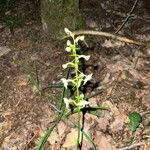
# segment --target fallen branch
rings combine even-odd
[[[142,46],[147,46],[149,45],[145,42],[142,42],[126,38],[127,37],[121,37],[110,33],[99,31],[85,30],[81,31],[83,30],[79,31],[77,31],[71,32],[75,35],[91,35],[100,36],[109,37],[115,40],[117,40],[128,43]],[[70,36],[67,36],[63,37],[63,39],[65,39],[69,37]]]

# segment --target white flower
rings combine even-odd
[[[81,100],[78,104],[77,102],[77,106],[83,107],[83,108],[91,103],[85,100]]]
[[[75,40],[76,44],[79,40],[83,41],[84,40],[84,36],[78,36]]]
[[[66,34],[69,34],[71,32],[68,28],[64,28]]]
[[[62,65],[63,69],[66,69],[68,67],[68,63]]]
[[[70,109],[69,108],[69,100],[67,98],[63,98],[64,100],[65,105],[66,103],[66,108]]]
[[[64,28],[66,34],[70,35],[74,40],[74,35],[68,28]]]
[[[74,66],[75,64],[71,62],[69,62],[67,63],[62,65],[63,69],[65,69],[69,66],[68,65]]]
[[[83,41],[84,40],[84,36],[80,36],[80,40]]]
[[[90,58],[89,54],[88,56],[84,55],[80,55],[77,57],[82,58],[84,58],[87,62]]]
[[[64,49],[68,52],[71,52],[72,48],[71,50],[71,47],[67,47]]]
[[[68,83],[66,79],[64,78],[61,79],[61,80],[63,83],[65,88],[67,89]]]
[[[73,80],[69,79],[62,78],[61,80],[63,83],[65,88],[67,89],[68,84],[69,82],[73,82]]]
[[[66,108],[69,109],[70,107],[69,106],[70,104],[75,105],[76,105],[76,102],[75,101],[71,99],[63,98],[65,105],[66,103]]]
[[[82,72],[80,75],[79,73],[78,82],[78,88],[79,88],[83,80],[83,79],[85,76]]]
[[[92,75],[94,74],[90,74],[86,76],[84,80],[84,84],[83,84],[84,86],[87,82],[88,81],[92,79]]]
[[[70,40],[67,40],[67,46],[71,46],[72,45]]]

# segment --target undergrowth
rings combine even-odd
[[[91,98],[102,93],[104,91],[100,91],[93,93],[95,94],[88,94],[82,89],[87,88],[88,88],[88,84],[92,78],[92,73],[88,75],[85,74],[85,70],[83,68],[82,64],[84,61],[88,61],[91,57],[88,55],[84,55],[81,48],[79,43],[84,41],[84,36],[79,36],[75,37],[75,36],[72,32],[67,29],[65,29],[66,35],[71,38],[67,41],[67,46],[65,50],[69,55],[69,61],[66,63],[62,65],[62,66],[66,73],[65,77],[61,79],[62,83],[63,84],[53,84],[46,86],[48,87],[42,88],[40,85],[36,63],[35,64],[35,69],[32,69],[20,63],[18,63],[29,77],[31,81],[33,88],[37,95],[45,97],[50,100],[54,99],[52,100],[58,101],[59,105],[59,107],[54,105],[55,104],[50,104],[51,107],[57,111],[57,115],[55,120],[52,125],[46,130],[44,134],[40,139],[37,146],[37,150],[42,150],[49,137],[53,131],[57,126],[61,120],[66,119],[67,119],[73,123],[74,125],[78,130],[78,135],[76,139],[77,150],[81,150],[82,148],[83,137],[86,139],[91,146],[93,150],[97,149],[96,148],[94,143],[90,137],[84,130],[84,121],[86,113],[97,116],[97,117],[101,117],[101,115],[98,110],[110,110],[109,108],[102,106],[89,106],[91,105],[90,98]],[[139,126],[142,120],[142,116],[138,113],[134,112],[129,115],[129,127],[132,133],[130,139],[134,138],[134,133]],[[58,88],[62,89],[62,94],[60,99],[57,98],[59,97],[49,95],[44,93],[45,88]],[[77,113],[77,122],[74,122],[70,120],[71,115]],[[129,142],[132,143],[131,139]],[[71,73],[74,72],[73,74]]]
[[[92,107],[90,105],[89,97],[90,98],[96,95],[97,93],[93,95],[86,96],[82,91],[82,87],[86,87],[87,83],[92,79],[93,74],[85,75],[80,68],[80,62],[84,60],[87,61],[91,58],[90,57],[89,55],[87,56],[80,53],[81,49],[80,51],[79,42],[80,42],[84,40],[84,36],[79,36],[75,37],[73,33],[66,28],[65,27],[65,31],[67,35],[72,39],[68,40],[67,41],[67,46],[65,50],[69,53],[69,59],[70,61],[65,64],[62,65],[63,69],[66,70],[66,76],[63,78],[61,80],[63,84],[62,89],[62,95],[60,100],[60,104],[59,108],[57,112],[57,117],[53,125],[47,129],[47,130],[43,136],[40,140],[37,147],[37,150],[42,150],[42,149],[48,138],[51,134],[54,129],[62,119],[67,118],[76,112],[78,117],[77,122],[74,122],[74,124],[78,130],[78,134],[76,142],[77,144],[77,150],[82,149],[82,147],[83,135],[87,140],[88,142],[91,146],[93,150],[96,149],[94,144],[92,140],[88,134],[84,131],[84,126],[83,122],[81,125],[81,120],[83,120],[86,113],[90,113],[92,115],[96,115],[97,117],[101,116],[97,110],[108,110],[110,109],[102,106],[98,106]],[[71,70],[75,72],[74,77],[71,77],[70,74]],[[69,92],[67,91],[75,91],[71,94],[68,94]],[[53,84],[52,88],[55,87]]]
[[[57,111],[57,115],[55,120],[52,125],[46,130],[44,134],[40,139],[37,146],[37,150],[42,150],[49,137],[53,131],[57,126],[61,120],[66,119],[67,119],[73,123],[74,125],[78,130],[78,135],[76,140],[77,150],[81,150],[82,148],[83,137],[86,139],[91,146],[93,150],[97,149],[96,148],[94,143],[90,137],[84,130],[84,121],[86,113],[100,117],[101,115],[98,110],[110,110],[109,108],[102,106],[89,106],[91,105],[90,98],[91,98],[102,93],[102,91],[95,92],[94,94],[87,94],[83,89],[88,87],[88,84],[92,78],[92,73],[88,75],[86,75],[84,70],[82,66],[83,61],[87,61],[91,58],[90,57],[89,55],[84,55],[81,48],[79,43],[84,41],[84,36],[79,36],[75,37],[75,36],[72,32],[67,29],[64,30],[69,38],[70,36],[70,40],[67,40],[67,46],[65,50],[69,55],[69,61],[66,63],[62,65],[63,69],[67,72],[66,73],[65,77],[61,79],[62,83],[63,84],[56,85],[58,84],[51,84],[44,88],[41,87],[39,81],[37,68],[35,63],[35,69],[32,69],[22,64],[18,63],[29,77],[34,88],[34,90],[37,94],[37,95],[45,97],[48,99],[52,100],[52,99],[59,102],[59,107],[55,106],[54,104],[50,104],[52,108],[56,111]],[[131,131],[133,136],[129,137],[133,139],[134,133],[140,124],[142,120],[142,118],[140,114],[136,112],[134,112],[129,115],[129,127]],[[60,99],[57,98],[59,97],[48,95],[43,92],[45,88],[58,88],[62,89],[62,94]],[[77,113],[77,122],[74,122],[70,120],[71,115]],[[73,75],[70,73],[74,72],[74,74]],[[132,143],[131,139],[130,142]]]

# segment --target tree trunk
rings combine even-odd
[[[79,9],[79,0],[41,0],[41,17],[43,28],[47,33],[51,35],[51,37],[55,38],[62,38],[60,37],[64,36],[64,29],[65,27],[72,31],[83,28],[84,24],[84,20],[82,15],[80,14]]]

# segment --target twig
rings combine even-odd
[[[100,36],[109,37],[115,40],[117,40],[128,43],[142,46],[147,46],[149,45],[145,42],[136,41],[131,39],[129,39],[125,37],[116,36],[116,35],[109,33],[100,31],[86,30],[80,30],[82,31],[77,31],[71,32],[75,35],[91,35]],[[66,36],[61,39],[65,39],[69,37],[70,36]]]
[[[141,16],[138,14],[132,13],[132,17],[133,16],[135,17],[131,19],[136,19],[134,18],[144,21],[146,23],[150,24],[150,17],[147,15],[141,15]],[[121,12],[118,12],[114,10],[113,12],[110,13],[112,13],[115,15],[117,16],[115,17],[119,16],[125,18],[126,16],[126,14]],[[111,14],[109,13],[111,12],[105,11],[109,14]]]
[[[55,111],[59,112],[57,113],[62,113],[62,110],[60,110],[54,105],[50,103],[49,102],[49,106],[54,109],[55,109]]]
[[[136,7],[139,0],[135,0],[134,4],[133,4],[132,8],[129,13],[125,20],[124,21],[120,26],[115,32],[116,35],[125,25],[128,21],[130,17],[131,19],[132,16],[130,15],[132,15]]]
[[[24,146],[22,150],[25,150],[30,143],[32,142],[36,135],[32,136],[32,137]]]
[[[146,110],[148,111],[144,111],[139,114],[142,116],[143,116],[147,114],[150,114],[150,110]]]
[[[41,96],[41,91],[40,87],[39,76],[36,62],[35,60],[34,64],[35,62],[34,66],[35,64],[35,70],[36,80],[38,91],[38,92]]]
[[[142,142],[138,143],[136,143],[129,146],[122,148],[117,149],[120,150],[128,150],[133,148],[138,147],[142,145],[144,145],[144,143]]]

